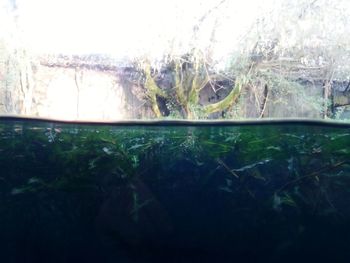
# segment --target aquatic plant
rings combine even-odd
[[[0,123],[0,165],[3,172],[0,177],[0,192],[2,200],[0,223],[6,226],[8,218],[18,217],[17,212],[24,204],[27,217],[33,218],[38,214],[44,218],[61,218],[71,214],[71,221],[78,222],[97,217],[102,233],[108,232],[113,240],[122,240],[131,246],[160,246],[160,242],[170,242],[164,245],[171,246],[186,242],[186,246],[193,246],[192,241],[210,247],[222,243],[221,236],[227,236],[227,244],[238,242],[237,236],[244,236],[256,245],[254,237],[259,230],[263,237],[271,237],[261,229],[280,233],[265,244],[276,249],[272,254],[287,251],[309,237],[310,229],[316,228],[321,219],[334,223],[346,221],[350,215],[347,207],[349,202],[350,172],[350,129],[313,126],[292,125],[240,126],[94,126],[74,124],[32,123],[31,122]],[[280,243],[285,244],[283,248],[275,248]],[[244,242],[239,247],[249,247]],[[191,239],[182,240],[184,236]]]

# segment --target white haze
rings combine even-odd
[[[215,10],[201,23],[199,38],[195,45],[204,48],[210,41],[213,25],[216,29],[214,56],[218,58],[224,56],[235,48],[241,38],[253,24],[263,8],[268,9],[270,1],[249,0],[241,1],[227,0],[218,9],[214,8],[222,1],[216,0],[128,0],[120,1],[98,0],[19,0],[17,3],[18,9],[16,13],[18,27],[22,30],[21,39],[28,50],[38,53],[55,53],[78,54],[103,53],[118,57],[131,57],[143,55],[157,58],[172,48],[172,52],[180,52],[189,48],[193,34],[193,28],[198,22],[210,9]]]

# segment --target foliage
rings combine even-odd
[[[0,89],[1,99],[0,103],[1,107],[0,112],[7,114],[29,115],[32,114],[33,93],[34,87],[33,73],[34,61],[25,49],[19,47],[15,48],[8,44],[6,39],[0,39]]]
[[[276,1],[267,9],[263,9],[256,20],[252,22],[252,27],[247,31],[239,42],[240,47],[233,46],[231,55],[223,59],[229,67],[219,69],[218,65],[224,62],[215,60],[215,35],[221,30],[217,23],[203,25],[203,21],[211,20],[220,14],[225,14],[224,5],[229,10],[234,7],[234,3],[226,5],[221,2],[214,8],[215,12],[204,15],[193,32],[191,44],[187,55],[175,56],[171,53],[163,55],[167,58],[162,67],[169,69],[173,72],[173,87],[168,87],[167,96],[159,95],[171,101],[175,109],[180,107],[182,111],[180,115],[184,118],[210,118],[213,112],[220,112],[227,118],[295,117],[302,117],[321,118],[332,117],[332,113],[330,91],[323,92],[324,88],[330,84],[333,90],[332,83],[345,80],[347,68],[344,63],[348,57],[346,44],[343,35],[338,28],[348,28],[347,11],[344,1],[338,0],[339,4],[343,9],[335,7],[329,8],[329,1],[316,1],[312,2],[300,0],[280,3]],[[224,87],[231,91],[230,96],[221,97],[222,102],[214,102],[212,106],[204,104],[198,100],[200,91],[216,84],[215,76],[220,75],[225,79],[240,79],[244,78],[248,80],[237,95],[232,96],[236,89],[232,87]],[[199,36],[203,30],[212,32],[212,38],[200,46]],[[151,99],[152,108],[157,105],[155,98]],[[154,110],[156,117],[161,117],[159,110]],[[145,83],[146,88],[154,86],[149,83]],[[161,74],[153,74],[154,78],[159,78]]]

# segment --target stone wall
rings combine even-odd
[[[81,62],[71,64],[61,60],[51,64],[46,60],[35,59],[28,64],[30,58],[23,56],[17,59],[11,55],[1,58],[5,61],[0,62],[0,114],[7,114],[74,120],[114,120],[152,117],[152,113],[149,108],[145,97],[140,96],[139,86],[128,77],[128,68],[123,66],[118,67],[110,67],[103,65],[103,61],[95,65],[90,63],[85,64]]]
[[[98,119],[102,120],[117,119],[121,119],[128,117],[127,106],[125,102],[125,93],[119,82],[118,76],[113,75],[111,72],[101,72],[88,69],[49,67],[41,66],[35,74],[35,91],[33,95],[35,102],[33,106],[32,113],[38,116],[63,119]]]

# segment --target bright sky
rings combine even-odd
[[[118,57],[139,55],[145,53],[152,56],[159,56],[173,39],[186,46],[192,33],[193,26],[208,9],[217,5],[222,0],[124,0],[120,1],[106,0],[17,0],[19,8],[19,22],[23,31],[26,45],[36,52],[51,53],[107,53]],[[223,54],[232,47],[239,37],[251,24],[260,10],[262,1],[256,0],[228,0],[218,12],[220,12],[218,17],[222,19],[218,26],[217,35],[217,49]],[[207,19],[203,26],[209,28],[201,35],[203,46],[210,36],[215,14]],[[265,7],[267,1],[263,1]]]

